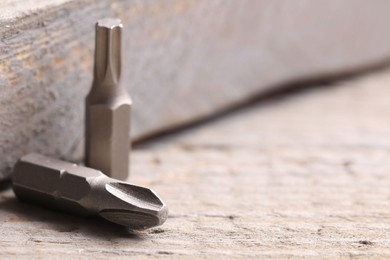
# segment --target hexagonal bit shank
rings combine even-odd
[[[15,166],[13,176],[13,188],[15,193],[19,199],[39,204],[48,207],[84,216],[97,215],[115,223],[129,227],[135,230],[140,230],[160,225],[164,223],[168,215],[168,211],[167,207],[161,199],[150,189],[115,180],[104,175],[100,171],[36,154],[30,154],[21,158]]]
[[[125,88],[120,84],[121,64],[121,37],[122,25],[120,20],[116,19],[101,19],[96,25],[96,36],[94,78],[91,90],[86,99],[86,131],[85,162],[86,166],[97,169],[114,178],[122,180],[126,180],[128,176],[129,166],[130,142],[130,125],[131,99]]]

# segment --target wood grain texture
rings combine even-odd
[[[390,220],[389,216],[390,200],[390,125],[388,121],[390,110],[389,94],[390,70],[338,84],[331,87],[310,90],[300,94],[280,98],[268,103],[257,105],[199,127],[145,145],[134,152],[131,181],[155,189],[170,207],[170,217],[163,226],[133,235],[122,229],[99,220],[85,220],[18,202],[10,190],[0,194],[0,258],[24,257],[43,258],[124,258],[135,255],[139,259],[153,258],[196,259],[228,259],[232,258],[255,259],[264,257],[281,258],[329,258],[386,259],[390,257]]]
[[[320,1],[300,0],[296,1],[280,0],[243,1],[201,0],[142,1],[130,0],[117,1],[45,0],[29,1],[7,0],[1,1],[0,30],[0,149],[0,179],[9,176],[11,167],[20,156],[33,151],[77,161],[82,157],[83,129],[83,100],[91,84],[92,63],[95,21],[103,17],[112,16],[122,18],[125,26],[123,55],[124,59],[123,82],[131,92],[134,102],[133,138],[138,138],[157,131],[194,121],[225,109],[280,84],[309,77],[324,76],[375,64],[390,57],[390,36],[388,32],[390,2],[385,0],[368,1],[364,0]]]

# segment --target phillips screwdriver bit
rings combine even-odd
[[[160,198],[150,189],[119,181],[108,177],[99,171],[67,162],[54,159],[37,154],[28,154],[20,159],[15,166],[13,174],[13,189],[18,198],[22,200],[39,204],[43,206],[56,209],[83,216],[89,216],[98,215],[109,221],[128,227],[134,230],[142,230],[163,224],[167,218],[168,212],[168,208]]]
[[[92,87],[86,99],[86,128],[85,165],[101,171],[110,177],[122,180],[126,180],[128,176],[129,166],[130,142],[130,116],[132,102],[129,95],[124,87],[120,84],[121,64],[121,42],[122,24],[119,19],[113,19],[107,18],[98,21],[96,25],[95,54],[94,75]]]

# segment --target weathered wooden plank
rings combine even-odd
[[[375,64],[390,57],[390,36],[388,32],[390,2],[385,0],[370,1],[360,0],[331,1],[287,0],[236,1],[206,0],[137,1],[133,0],[116,1],[46,0],[30,1],[8,0],[1,1],[0,28],[0,143],[0,178],[8,176],[10,168],[18,157],[27,152],[34,151],[75,160],[81,159],[83,124],[83,99],[91,83],[94,25],[97,19],[107,16],[121,17],[125,23],[123,83],[131,90],[134,101],[134,138],[199,119],[224,109],[272,87],[292,80],[337,73]]]
[[[10,191],[0,193],[0,258],[24,257],[43,258],[120,258],[135,256],[139,259],[154,257],[186,258],[195,259],[204,258],[215,259],[272,257],[277,258],[319,257],[324,258],[390,258],[390,220],[389,216],[390,200],[390,126],[387,122],[390,114],[389,92],[390,70],[381,73],[346,82],[342,82],[331,88],[314,89],[301,94],[276,99],[264,105],[260,104],[207,124],[141,147],[133,153],[133,173],[130,181],[154,188],[170,206],[170,217],[164,225],[158,228],[136,234],[129,234],[124,230],[99,220],[86,220],[46,210],[17,202]]]

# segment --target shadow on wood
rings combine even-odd
[[[42,207],[22,202],[13,197],[8,197],[0,201],[0,211],[4,214],[9,213],[9,217],[5,219],[5,222],[26,222],[26,225],[18,225],[19,228],[23,228],[23,226],[29,226],[33,223],[34,226],[38,226],[38,230],[50,230],[63,233],[63,232],[78,233],[95,240],[108,240],[116,238],[127,238],[130,240],[143,240],[147,234],[142,232],[134,232],[124,227],[117,225],[96,217],[84,218],[66,214],[56,211],[52,211]]]

